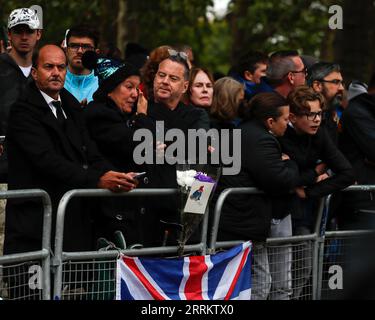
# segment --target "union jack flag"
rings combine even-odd
[[[121,256],[117,261],[116,294],[116,300],[235,300],[251,300],[251,242],[249,241],[224,252],[218,253],[214,255],[196,256],[169,259],[163,258],[150,258]]]

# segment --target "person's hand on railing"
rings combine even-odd
[[[329,175],[326,173],[319,175],[316,180],[316,184],[317,183],[324,180],[329,178]]]
[[[290,160],[290,158],[287,154],[283,153],[282,154],[282,158],[281,156],[282,161]]]
[[[319,176],[320,176],[324,174],[327,170],[327,165],[325,163],[321,163],[319,164],[315,167],[315,171],[318,177]]]
[[[299,198],[304,199],[306,199],[306,195],[304,187],[297,187],[296,189],[295,187],[295,192]]]
[[[108,171],[102,176],[101,176],[97,186],[98,188],[107,189],[108,189],[114,192],[118,192],[129,191],[135,189],[137,186],[138,182],[134,179],[132,178],[137,174],[133,172],[127,173],[125,173],[113,171]]]

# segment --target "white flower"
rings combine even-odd
[[[178,185],[184,188],[191,188],[192,185],[195,179],[194,178],[197,173],[195,170],[191,170],[181,171],[177,170],[176,172],[177,176],[177,181]]]

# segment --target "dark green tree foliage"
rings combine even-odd
[[[33,0],[0,0],[0,15],[5,25],[8,14],[15,8],[28,7],[34,4],[40,5],[43,9],[44,15],[44,24],[45,28],[42,43],[59,43],[63,39],[66,29],[74,24],[85,23],[94,25],[98,28],[102,36],[102,41],[114,43],[123,51],[126,43],[130,41],[137,42],[150,49],[163,44],[187,44],[192,46],[196,52],[203,51],[205,39],[210,36],[210,26],[206,14],[208,6],[213,5],[213,0],[160,0],[156,1],[134,0],[93,0],[67,1],[47,0],[43,1]],[[119,1],[126,4],[126,21],[118,21]],[[118,28],[118,22],[121,28],[125,28],[127,37],[123,43],[116,43]]]
[[[214,4],[212,0],[170,0],[150,1],[128,0],[129,19],[128,22],[129,31],[133,28],[135,32],[129,32],[129,40],[134,41],[141,42],[151,48],[165,44],[189,44],[196,50],[200,50],[203,48],[205,39],[209,34],[210,28],[206,15],[207,7]]]
[[[266,52],[292,48],[297,49],[302,53],[315,55],[319,55],[320,51],[320,47],[325,31],[328,27],[329,14],[328,13],[328,1],[298,0],[270,0],[266,1],[258,0],[231,0],[231,12],[228,17],[232,32],[232,60],[234,63],[239,53],[248,50],[258,50]]]
[[[336,60],[341,65],[346,82],[356,79],[367,82],[369,81],[373,72],[375,72],[375,64],[374,60],[375,50],[375,2],[371,0],[363,0],[359,1],[349,0],[345,0],[343,7],[344,18],[343,23],[343,30],[336,31],[336,37],[334,43],[334,55]]]
[[[314,55],[328,61],[336,61],[341,64],[348,79],[357,78],[367,81],[375,67],[373,61],[375,29],[374,19],[375,15],[374,1],[368,0],[231,0],[229,13],[225,19],[207,19],[207,12],[214,0],[83,0],[79,1],[45,0],[0,0],[0,18],[4,26],[9,13],[15,8],[28,7],[35,3],[44,9],[44,29],[41,43],[61,43],[64,37],[65,30],[74,24],[85,23],[95,25],[102,35],[102,41],[115,44],[123,52],[127,41],[138,42],[150,50],[162,44],[187,44],[192,46],[197,63],[214,71],[227,72],[230,64],[235,63],[241,53],[250,49],[263,51],[268,53],[280,49],[298,49],[300,53]],[[331,30],[328,26],[328,22],[331,17],[327,9],[334,4],[343,6],[344,14],[344,30]],[[121,11],[125,17],[120,21]]]
[[[41,43],[53,43],[60,44],[64,37],[66,29],[75,24],[84,23],[92,24],[98,26],[100,25],[99,4],[105,1],[93,0],[73,1],[41,0],[0,0],[0,12],[3,23],[6,24],[7,18],[11,11],[16,8],[25,7],[29,7],[32,5],[38,5],[42,7],[43,11],[43,24],[44,28]]]

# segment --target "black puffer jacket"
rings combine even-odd
[[[347,108],[344,112],[341,120],[342,124],[342,131],[339,136],[339,147],[352,165],[355,173],[357,183],[363,185],[375,185],[375,97],[368,94],[364,93],[351,100]],[[356,203],[356,207],[375,210],[375,203],[373,194],[365,192],[357,193],[350,193],[350,198]]]
[[[222,191],[227,188],[240,187],[255,187],[264,191],[266,195],[233,195],[228,197],[224,204],[220,220],[218,238],[220,240],[253,240],[262,241],[267,238],[270,226],[270,222],[273,215],[273,200],[275,196],[281,196],[286,194],[298,185],[299,175],[297,165],[292,160],[282,161],[281,147],[276,138],[268,132],[264,126],[256,121],[249,121],[240,125],[237,129],[241,129],[241,170],[238,175],[228,176],[223,175],[217,189],[216,196]]]
[[[8,118],[11,106],[17,100],[26,84],[31,77],[26,78],[19,67],[11,57],[6,53],[2,53],[4,54],[0,54],[0,136],[6,135],[8,123]],[[0,158],[0,182],[7,182],[7,153],[5,152]]]
[[[5,135],[7,128],[7,122],[11,105],[15,103],[27,82],[31,77],[26,78],[19,67],[15,62],[8,54],[4,53],[0,55],[0,135]]]
[[[350,185],[354,182],[354,174],[351,165],[332,140],[330,136],[330,132],[324,127],[320,127],[315,135],[307,135],[309,134],[298,135],[292,127],[289,125],[283,137],[279,138],[283,152],[298,164],[300,172],[299,186],[306,186],[305,191],[307,196],[307,200],[301,199],[295,195],[291,195],[286,209],[291,212],[294,219],[304,219],[307,202],[311,203],[310,199],[316,199],[336,192]],[[327,179],[315,184],[317,177],[315,170],[319,160],[325,163],[334,174]]]
[[[293,160],[297,163],[300,171],[300,186],[306,186],[306,195],[310,198],[317,198],[328,195],[345,188],[354,182],[354,175],[351,164],[339,150],[331,139],[328,130],[322,126],[315,135],[298,135],[292,127],[288,126],[287,130],[284,136],[279,139],[282,146],[282,150]],[[315,184],[316,176],[315,169],[319,159],[329,167],[334,173],[330,178]]]

